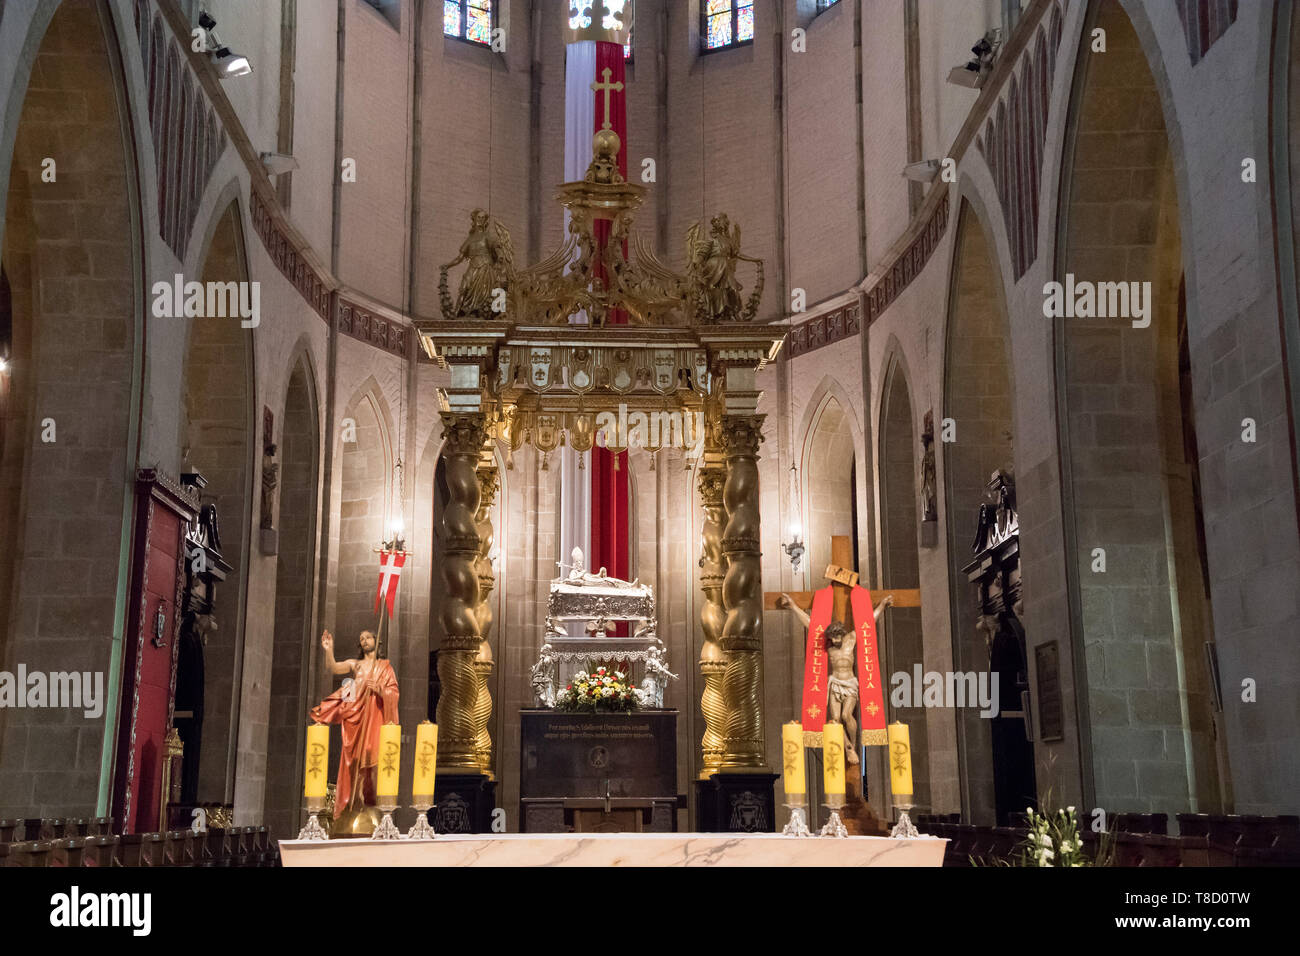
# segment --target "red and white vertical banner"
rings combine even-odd
[[[382,603],[386,606],[388,617],[392,619],[401,572],[404,566],[408,552],[404,551],[389,550],[380,552],[380,565],[378,585],[375,600],[374,609],[377,613]]]
[[[619,170],[627,177],[626,71],[623,46],[632,14],[632,0],[571,0],[568,6],[569,41],[566,60],[565,181],[582,180],[592,157],[592,138],[597,130],[612,129],[620,138]],[[628,464],[626,451],[616,456],[598,444],[591,453],[588,469],[578,468],[578,455],[568,448],[562,459],[561,524],[561,556],[566,561],[573,546],[583,547],[589,569],[606,568],[609,575],[627,579],[630,567],[629,552]],[[593,226],[597,243],[604,243],[612,226],[608,220],[597,220]],[[625,324],[626,316],[616,312],[607,317],[610,324]]]

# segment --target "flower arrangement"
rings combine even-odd
[[[571,712],[621,711],[628,712],[635,710],[639,702],[633,688],[629,685],[625,673],[601,666],[589,674],[585,670],[575,673],[563,692],[556,697],[556,710]]]
[[[1020,867],[1088,867],[1109,865],[1112,849],[1110,841],[1103,838],[1092,859],[1085,855],[1075,808],[1071,806],[1052,813],[1039,813],[1031,807],[1026,808],[1028,832],[1014,856],[1004,861],[994,861],[996,865]]]

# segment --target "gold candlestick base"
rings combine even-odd
[[[845,802],[843,795],[829,795],[828,801],[825,805],[830,812],[827,822],[820,830],[818,835],[824,837],[847,838],[849,834],[838,812]]]
[[[415,840],[420,839],[430,840],[436,838],[436,832],[429,823],[427,816],[428,812],[435,805],[431,802],[418,802],[413,804],[413,808],[417,811],[416,821],[406,835],[407,839]]]
[[[806,809],[803,803],[788,803],[784,805],[791,811],[790,819],[782,831],[783,836],[809,837],[813,835],[807,824]]]
[[[900,814],[899,819],[891,831],[891,838],[905,839],[912,838],[919,838],[921,835],[909,818],[908,811],[915,805],[910,804],[896,804]]]
[[[379,809],[383,811],[383,817],[380,823],[375,829],[371,837],[371,841],[399,840],[403,838],[401,831],[396,826],[391,815],[397,808],[397,804],[379,804]]]

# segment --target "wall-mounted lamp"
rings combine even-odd
[[[384,551],[405,551],[404,540],[404,522],[401,516],[397,515],[390,523],[388,531],[388,539],[381,544]]]
[[[781,545],[782,549],[790,559],[793,573],[799,573],[802,559],[805,553],[805,547],[801,539],[802,529],[797,522],[791,524],[789,531],[791,540],[787,543]]]

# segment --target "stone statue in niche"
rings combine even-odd
[[[279,464],[277,460],[277,446],[274,441],[274,423],[273,414],[270,409],[263,407],[263,448],[261,490],[261,515],[260,524],[261,552],[267,555],[276,554],[278,550],[278,537],[275,527],[275,508],[278,483]]]
[[[920,489],[922,521],[937,521],[936,484],[936,471],[934,441],[933,410],[926,411],[921,439],[923,448]]]
[[[261,529],[270,530],[274,528],[274,515],[275,493],[278,486],[278,476],[279,464],[276,460],[277,448],[276,444],[270,444],[264,447],[262,470]]]
[[[265,529],[274,529],[274,519],[275,492],[278,485],[278,475],[279,465],[276,460],[277,446],[274,442],[274,416],[269,408],[263,407],[263,437],[261,515],[260,528]]]

